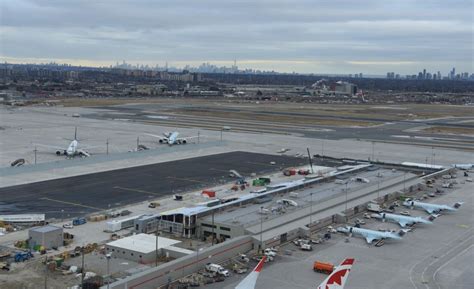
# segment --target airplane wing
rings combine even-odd
[[[407,223],[403,221],[400,221],[398,222],[401,227],[406,227]]]
[[[168,138],[160,135],[157,135],[149,133],[145,133],[145,135],[151,136],[157,138],[163,139],[167,139]]]
[[[67,149],[64,147],[56,146],[43,144],[37,143],[32,143],[33,145],[38,146],[49,148],[55,149],[58,150],[62,150],[60,151]]]
[[[89,157],[92,155],[86,151],[82,149],[79,149],[76,151],[87,157]]]
[[[266,257],[264,255],[252,272],[247,275],[235,288],[236,289],[254,289],[255,287],[258,276],[263,267]]]
[[[186,140],[200,137],[204,137],[202,135],[200,136],[190,136],[177,138],[177,141]]]
[[[366,238],[365,236],[367,243],[371,244],[375,238],[372,236],[367,236]]]
[[[343,261],[340,265],[336,267],[332,273],[316,288],[320,289],[343,289],[347,280],[348,276],[353,265],[355,260],[351,258],[348,258]]]

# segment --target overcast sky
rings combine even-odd
[[[125,60],[130,63],[157,64],[163,65],[166,61],[175,66],[193,65],[208,62],[218,65],[231,65],[235,58],[240,68],[247,67],[285,72],[320,73],[348,73],[385,74],[388,70],[403,74],[414,73],[424,68],[446,74],[454,65],[457,70],[473,72],[473,30],[474,0],[302,0],[263,0],[241,1],[217,0],[132,0],[128,1],[112,0],[79,1],[71,0],[0,0],[1,18],[1,41],[0,56],[2,61],[17,62],[42,62],[51,60],[76,64],[102,66]]]

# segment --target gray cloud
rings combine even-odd
[[[459,70],[472,71],[473,55],[473,1],[452,0],[448,1],[436,0],[415,1],[409,0],[385,1],[374,0],[312,1],[255,0],[251,1],[206,0],[196,1],[154,1],[150,0],[120,1],[93,1],[3,0],[1,4],[1,47],[0,56],[8,60],[62,60],[77,63],[104,65],[125,59],[135,63],[161,64],[166,61],[177,64],[205,62],[230,63],[235,57],[243,66],[284,71],[345,73],[363,72],[368,73],[383,73],[391,69],[401,73],[412,73],[425,67],[432,70],[448,71],[453,65]]]

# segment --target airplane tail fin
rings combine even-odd
[[[458,202],[454,204],[454,208],[458,209],[459,208],[461,207],[464,202]]]
[[[265,257],[264,255],[252,272],[247,275],[235,288],[236,289],[254,289],[257,281],[258,276],[262,269],[266,259],[266,255]]]
[[[401,229],[397,232],[397,236],[400,237],[404,236],[404,235],[410,231],[410,229]]]
[[[348,258],[343,261],[340,265],[336,267],[332,273],[316,288],[321,289],[326,289],[330,288],[332,289],[336,288],[339,289],[343,289],[347,280],[350,271],[355,261],[356,260],[352,258]]]

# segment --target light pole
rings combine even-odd
[[[214,209],[212,212],[212,238],[211,245],[214,245],[215,227],[214,216],[215,211],[214,213]]]
[[[260,231],[260,243],[259,247],[260,247],[259,249],[263,251],[263,235],[262,237],[263,231],[263,214],[261,214]],[[260,208],[261,213],[262,212],[264,207],[262,205]]]
[[[156,244],[155,251],[155,265],[157,268],[158,264],[158,254],[159,244],[158,246],[159,238],[159,221],[160,221],[157,216],[156,225],[156,241],[155,246]]]
[[[372,141],[372,158],[371,160],[373,163],[374,159],[374,149],[375,143],[376,142]]]
[[[64,216],[63,218],[64,214],[64,209],[61,209],[61,222],[63,222]]]
[[[34,154],[34,164],[38,163],[37,162],[37,148],[35,145]]]
[[[345,209],[344,213],[346,221],[347,223],[347,214],[348,198],[348,185],[349,181],[350,180],[346,181],[345,186]]]
[[[223,137],[223,128],[221,128],[220,135],[220,140],[222,143]]]
[[[82,258],[81,277],[81,288],[83,288],[85,275],[84,260],[84,248],[82,245],[81,250]]]
[[[109,287],[110,283],[110,261],[112,253],[108,253],[106,254],[107,266],[107,289],[111,288]]]
[[[109,152],[109,140],[107,137],[106,144],[106,153],[108,156]]]
[[[313,198],[313,192],[311,192],[310,195],[310,222],[309,226],[310,232],[310,236],[311,238],[311,233],[312,233],[311,229],[312,221],[312,214]]]
[[[45,275],[44,284],[44,288],[47,289],[47,284],[48,268],[48,260],[46,256],[45,259]]]
[[[378,180],[377,183],[377,201],[380,197],[380,180]]]

